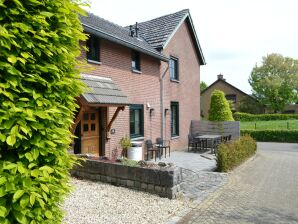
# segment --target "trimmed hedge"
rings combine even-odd
[[[234,121],[230,107],[228,102],[225,97],[224,92],[223,92],[219,90],[215,90],[212,92],[211,99],[211,100],[209,112],[209,118],[207,118],[211,121]]]
[[[248,135],[246,135],[241,137],[237,140],[226,143],[223,143],[219,145],[219,149],[217,155],[217,167],[218,171],[222,172],[226,172],[241,164],[242,163],[247,159],[256,153],[257,147],[256,141],[251,137]]]
[[[244,135],[248,134],[258,141],[269,142],[281,142],[294,143],[298,143],[298,130],[241,130],[241,135]]]
[[[298,114],[253,114],[237,112],[233,114],[234,119],[237,121],[262,121],[279,120],[292,120],[290,119],[298,120]]]

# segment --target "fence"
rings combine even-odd
[[[235,121],[229,122],[228,121],[222,122],[204,121],[192,120],[190,130],[190,134],[193,135],[211,134],[228,135],[232,135],[232,139],[235,139],[240,137],[240,123],[239,121]]]

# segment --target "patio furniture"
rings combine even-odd
[[[153,152],[155,156],[155,162],[158,154],[159,160],[160,158],[160,150],[157,146],[152,143],[152,140],[148,139],[147,141],[146,139],[145,145],[146,143],[147,153],[147,160],[149,160],[149,154],[151,151],[151,159],[153,159]]]
[[[194,136],[193,136],[189,134],[188,135],[188,151],[190,151],[190,148],[195,148],[196,146],[196,142],[197,142]]]
[[[163,155],[163,148],[165,151],[165,157],[166,159],[167,149],[169,149],[169,158],[170,156],[170,141],[168,140],[164,140],[161,138],[156,138],[156,144],[157,146],[160,150],[161,155]]]
[[[188,138],[188,151],[190,151],[190,148],[193,148],[196,153],[197,149],[201,149],[201,147],[203,143],[203,141],[195,137],[199,136],[201,135],[195,135],[197,136],[191,135],[189,133]]]
[[[194,138],[201,140],[202,142],[202,147],[203,149],[207,149],[208,147],[208,142],[210,142],[211,153],[215,153],[215,150],[218,144],[219,141],[220,143],[222,136],[220,135],[199,135],[201,136],[197,136]]]

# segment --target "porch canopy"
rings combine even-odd
[[[83,98],[89,106],[96,105],[101,106],[99,105],[120,106],[124,106],[129,104],[127,96],[119,89],[113,81],[112,79],[108,78],[91,75],[83,74],[81,74],[81,80],[87,85],[87,89],[82,95]]]
[[[86,74],[81,74],[81,80],[86,84],[87,88],[80,98],[79,105],[80,103],[80,110],[75,120],[73,128],[73,133],[75,128],[80,121],[86,107],[117,107],[116,111],[110,121],[107,120],[107,125],[106,130],[107,134],[110,131],[112,124],[118,115],[120,110],[124,110],[125,106],[129,104],[128,98],[117,86],[113,81],[113,80],[109,78],[92,75]]]

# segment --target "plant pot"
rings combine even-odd
[[[128,159],[129,159],[133,160],[138,161],[142,160],[143,151],[142,150],[142,142],[131,142],[132,146],[127,150],[127,155]]]

